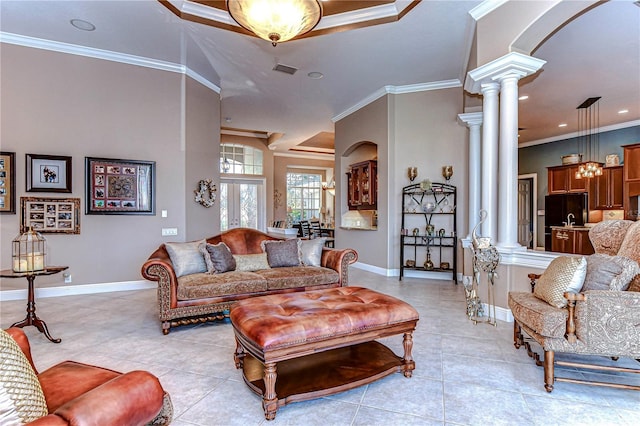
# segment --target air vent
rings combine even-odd
[[[282,64],[276,64],[272,70],[277,71],[292,75],[296,73],[298,69],[294,67],[289,66]]]

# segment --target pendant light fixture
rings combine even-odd
[[[578,170],[575,175],[576,179],[590,178],[603,175],[602,164],[593,159],[599,154],[599,106],[598,102],[601,97],[592,97],[587,99],[577,107],[578,113],[578,147],[583,150],[587,159],[586,163],[580,165]]]
[[[322,16],[322,7],[319,0],[226,0],[227,9],[232,18],[241,26],[263,39],[271,41],[274,47],[280,42],[284,42],[310,31],[318,24]]]

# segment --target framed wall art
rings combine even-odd
[[[0,152],[0,213],[8,213],[15,214],[15,153],[11,152]]]
[[[72,158],[68,156],[40,155],[33,154],[26,154],[26,192],[51,192],[68,193],[72,192]]]
[[[80,234],[80,198],[60,198],[38,197],[21,197],[21,233],[26,232],[31,226],[36,231],[42,233],[57,233]]]
[[[149,161],[111,159],[86,157],[85,162],[86,196],[86,214],[124,214],[155,215],[155,162]]]

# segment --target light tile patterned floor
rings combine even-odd
[[[167,336],[162,335],[156,313],[155,290],[37,299],[37,313],[49,326],[52,335],[63,339],[59,346],[51,343],[33,327],[24,328],[30,339],[36,365],[41,371],[67,358],[123,371],[142,369],[155,373],[171,395],[175,409],[174,426],[186,426],[287,424],[294,425],[554,425],[637,425],[640,418],[640,392],[558,383],[550,395],[543,389],[543,368],[535,366],[523,348],[515,350],[512,340],[512,324],[500,322],[497,327],[481,324],[475,325],[466,318],[463,288],[451,282],[406,278],[401,281],[350,268],[350,285],[368,287],[400,298],[414,305],[421,315],[414,337],[414,358],[417,366],[411,379],[396,374],[366,386],[326,398],[291,404],[279,409],[275,420],[269,423],[264,420],[260,399],[247,388],[233,362],[234,340],[230,324],[222,323],[177,328]],[[5,328],[25,315],[25,301],[5,301],[0,304],[0,325]],[[401,336],[383,339],[396,353],[401,354]],[[632,360],[620,360],[619,363],[638,364]],[[568,370],[566,374],[583,374]]]

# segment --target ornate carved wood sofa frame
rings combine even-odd
[[[357,261],[357,253],[351,249],[338,249],[322,248],[320,267],[307,266],[276,268],[254,273],[266,277],[268,285],[266,289],[255,291],[242,284],[240,274],[235,271],[218,274],[192,274],[197,277],[189,276],[177,277],[168,252],[164,244],[151,254],[142,267],[142,276],[146,279],[159,282],[157,293],[159,316],[164,334],[169,334],[171,327],[223,319],[228,316],[228,310],[235,301],[261,295],[304,291],[314,289],[330,288],[348,285],[348,265]],[[262,253],[261,243],[266,240],[278,240],[257,230],[245,228],[236,228],[205,240],[210,244],[225,243],[233,254],[255,254]],[[181,284],[186,285],[188,280],[220,280],[220,284],[230,290],[224,294],[207,294],[199,289],[192,295],[185,298],[184,291],[179,291]],[[238,286],[234,285],[234,277],[238,277]]]

